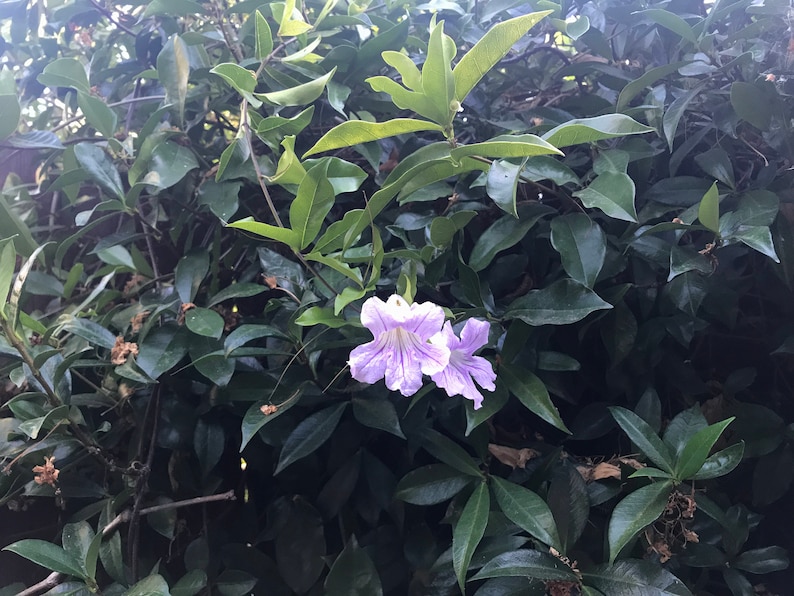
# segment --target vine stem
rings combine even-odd
[[[143,516],[162,511],[211,502],[236,500],[235,494],[232,489],[224,493],[172,502],[141,509],[138,515]],[[17,596],[36,596],[52,589],[62,583],[66,576],[58,572],[53,572],[43,580],[18,593]],[[102,537],[107,537],[122,524],[130,520],[132,515],[132,510],[128,509],[118,515],[102,529]]]

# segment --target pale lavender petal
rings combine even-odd
[[[451,351],[446,347],[424,342],[420,342],[416,349],[423,373],[430,376],[444,370],[448,365],[451,355]]]
[[[474,384],[467,368],[465,362],[456,359],[450,361],[449,365],[441,372],[431,377],[434,382],[440,387],[444,389],[450,397],[460,395],[474,402],[474,409],[479,409],[482,405],[484,397]],[[460,351],[455,353],[460,356]]]
[[[390,352],[386,365],[385,378],[387,387],[392,390],[398,390],[404,396],[411,396],[422,387],[422,373],[429,374],[434,374],[444,369],[448,363],[450,353],[447,348],[427,343],[423,341],[416,335],[401,329],[390,333]]]
[[[349,363],[352,377],[361,382],[372,384],[384,377],[389,358],[390,353],[387,347],[388,334],[380,334],[378,339],[355,348],[351,351],[348,363]]]
[[[429,302],[415,303],[410,306],[411,317],[406,320],[403,326],[406,330],[416,334],[424,341],[426,341],[436,334],[441,331],[445,317],[443,309],[439,306]]]
[[[495,383],[496,375],[490,362],[484,358],[479,356],[473,356],[468,359],[466,364],[468,372],[479,385],[484,389],[490,392],[495,391]]]
[[[373,335],[376,339],[383,333],[399,326],[400,322],[395,320],[391,309],[388,305],[378,298],[374,296],[365,301],[362,306],[360,321]]]
[[[447,347],[450,350],[455,350],[461,342],[455,334],[449,321],[446,321],[441,331],[430,338],[431,343]]]
[[[487,344],[490,327],[488,322],[475,319],[468,319],[465,324],[460,336],[460,342],[457,349],[469,355],[470,355]]]

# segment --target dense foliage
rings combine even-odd
[[[102,0],[3,0],[0,4],[0,182],[0,324],[0,536],[0,594],[317,594],[638,595],[777,594],[790,589],[791,514],[794,322],[794,144],[790,68],[794,55],[789,4],[778,0],[636,1],[319,0],[139,0],[117,7]],[[425,379],[423,388],[395,391],[350,377],[350,351],[374,339],[361,317],[366,299],[396,295],[389,304],[427,303],[440,306],[458,334],[469,319],[490,325],[483,355],[496,373],[495,392],[485,392],[482,407]]]

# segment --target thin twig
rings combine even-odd
[[[53,572],[40,582],[18,593],[17,596],[34,596],[48,591],[59,585],[65,577],[64,575],[58,572]]]

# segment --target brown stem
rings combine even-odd
[[[59,585],[65,577],[64,575],[58,572],[53,572],[40,582],[18,593],[17,596],[34,596],[46,592]]]

